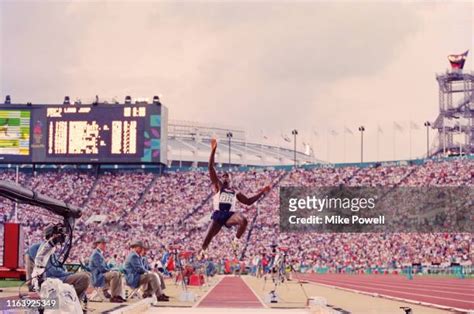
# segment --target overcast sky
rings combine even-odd
[[[446,55],[471,50],[465,66],[465,71],[472,71],[473,45],[473,2],[409,2],[405,1],[341,2],[197,1],[165,2],[161,1],[95,1],[33,2],[0,0],[0,67],[0,97],[10,94],[14,102],[59,103],[66,94],[89,102],[97,93],[101,98],[150,97],[160,93],[164,104],[169,107],[170,118],[236,126],[246,130],[250,139],[260,141],[262,132],[270,138],[269,142],[283,145],[280,134],[289,134],[294,127],[300,131],[298,142],[311,142],[318,158],[337,162],[360,160],[358,125],[365,125],[365,160],[393,159],[393,121],[400,123],[406,129],[395,137],[396,159],[409,158],[409,120],[421,126],[424,121],[436,119],[438,108],[438,87],[434,74],[444,72],[449,66]],[[412,158],[425,153],[425,130],[412,130]],[[377,127],[380,123],[383,129],[377,150]],[[346,134],[344,147],[344,124],[355,134]],[[327,135],[333,128],[339,135]]]

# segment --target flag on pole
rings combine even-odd
[[[333,129],[331,131],[330,129],[330,134],[334,136],[337,136],[338,134],[338,132]]]
[[[306,155],[308,156],[311,155],[311,148],[309,144],[304,142],[303,143],[305,154]]]
[[[395,131],[398,131],[403,132],[403,127],[399,124],[396,122],[393,123],[393,124]]]
[[[313,130],[313,133],[316,137],[320,135],[319,134],[316,130]]]
[[[263,130],[259,130],[261,131],[262,138],[266,140],[268,140],[268,137],[265,135]]]
[[[345,133],[353,135],[353,133],[349,128],[345,127],[344,126],[344,131]]]
[[[383,134],[383,130],[380,125],[378,125],[377,130],[378,133]]]
[[[464,53],[456,55],[456,54],[449,55],[448,58],[449,61],[452,69],[463,69],[465,61],[467,57],[469,50],[466,50]]]
[[[281,137],[282,137],[284,141],[289,142],[291,142],[291,140],[287,135],[283,135],[282,133]]]
[[[410,121],[410,128],[414,130],[418,130],[420,129],[418,125],[412,121]]]

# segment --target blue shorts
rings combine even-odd
[[[225,224],[234,213],[233,211],[215,210],[217,211],[214,211],[211,217],[212,220],[218,223],[222,226],[226,226],[227,228],[231,228]]]

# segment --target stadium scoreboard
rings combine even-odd
[[[18,105],[0,105],[0,162],[7,163],[20,163],[24,162],[45,163],[166,163],[167,109],[160,104],[133,104],[118,105],[101,104],[97,105],[36,105],[32,106]]]

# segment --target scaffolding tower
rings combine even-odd
[[[438,145],[435,154],[443,154],[443,156],[453,155],[474,154],[474,73],[463,73],[463,69],[453,69],[445,73],[435,76],[439,85],[439,115],[433,124],[433,128],[438,130]]]

